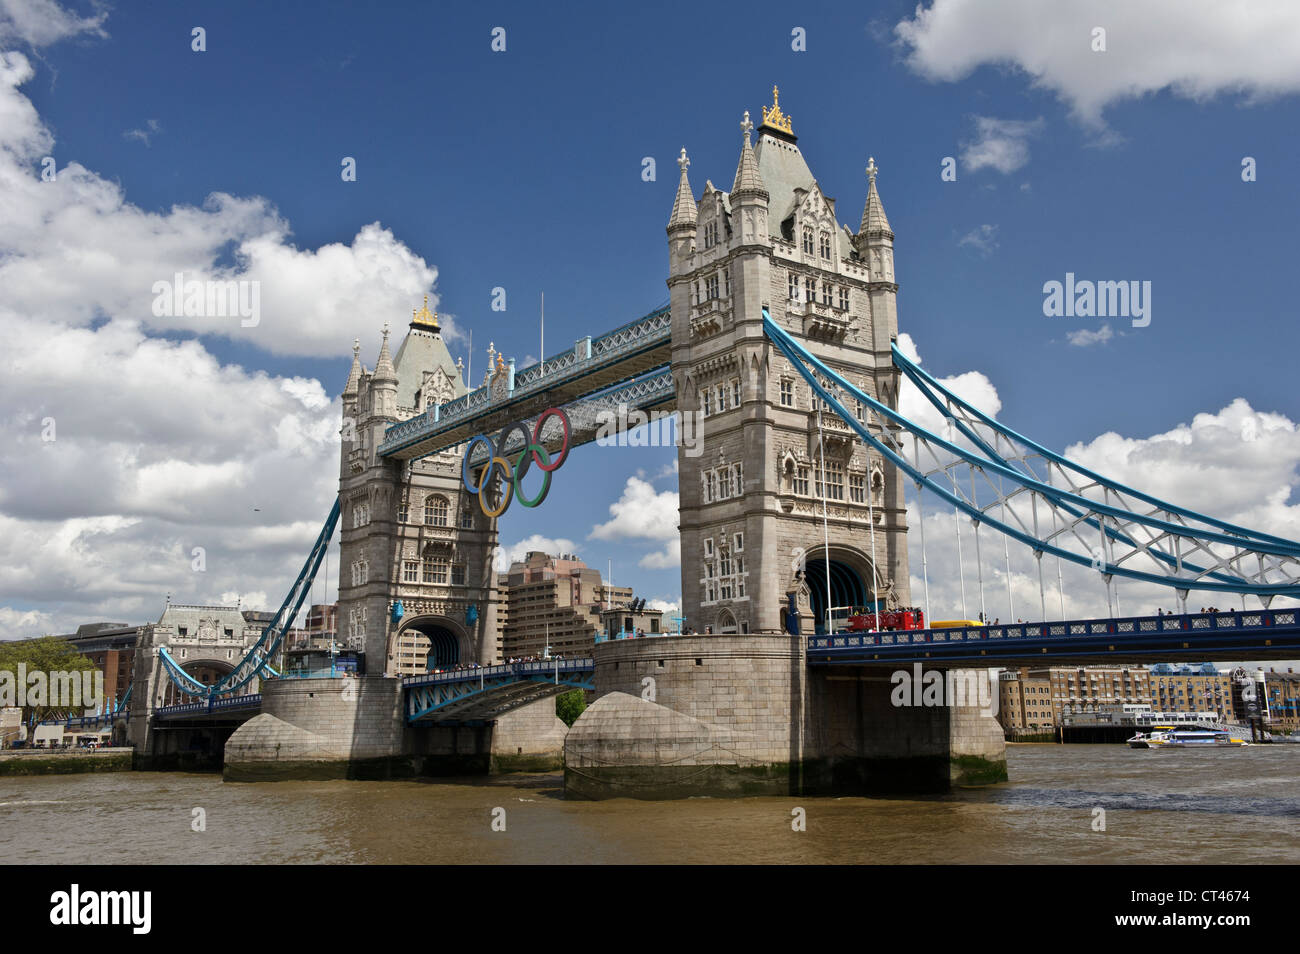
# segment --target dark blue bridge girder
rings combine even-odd
[[[407,723],[414,724],[458,723],[488,721],[511,710],[541,699],[574,689],[593,689],[594,658],[508,664],[403,678],[404,707]]]
[[[230,712],[247,712],[253,710],[261,710],[262,694],[254,693],[229,697],[213,697],[204,701],[157,708],[153,710],[152,716],[154,720],[186,719],[200,717],[205,718],[216,714]]]
[[[918,662],[949,668],[1042,665],[1157,662],[1175,658],[1198,661],[1291,659],[1300,658],[1300,610],[1286,609],[1100,619],[927,630],[848,633],[809,637],[807,654],[809,666],[860,665],[889,665]]]

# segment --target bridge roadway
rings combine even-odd
[[[594,417],[595,410],[623,403],[642,410],[677,405],[668,369],[671,358],[671,317],[667,305],[596,338],[584,337],[570,350],[517,371],[508,368],[505,400],[493,400],[491,386],[480,387],[465,395],[387,428],[378,455],[404,461],[419,458],[464,443],[479,434],[497,432],[514,421],[531,419],[550,407],[575,408],[580,421],[574,427],[582,432],[571,444],[585,443],[595,438],[595,426],[584,418]],[[559,447],[558,423],[546,442],[548,449]]]
[[[928,630],[845,633],[809,637],[807,654],[809,666],[862,665],[891,666],[919,662],[942,667],[1140,664],[1182,659],[1189,661],[1228,661],[1300,659],[1300,610],[1290,608],[1281,610],[1223,611],[1216,613],[1131,617]]]
[[[508,664],[403,677],[402,683],[407,720],[412,724],[470,724],[487,722],[515,708],[572,689],[593,689],[594,659],[588,657],[580,659]],[[260,712],[262,696],[258,693],[157,708],[153,717],[158,723],[190,724],[218,719],[225,721],[234,718],[242,721]]]
[[[939,668],[1050,665],[1144,664],[1179,659],[1190,661],[1258,661],[1300,659],[1300,609],[1283,609],[1097,619],[924,630],[847,633],[807,637],[808,666],[895,666],[919,662]],[[570,689],[593,689],[594,658],[508,664],[403,677],[405,719],[412,725],[484,723],[518,707]],[[248,718],[260,711],[260,693],[159,708],[153,714],[157,722],[189,724],[200,720]],[[672,634],[658,634],[645,638],[670,638]]]

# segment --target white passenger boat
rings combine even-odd
[[[1127,740],[1130,747],[1146,749],[1228,747],[1238,747],[1250,745],[1247,741],[1233,738],[1228,732],[1204,729],[1188,729],[1156,727],[1149,733],[1139,732]]]

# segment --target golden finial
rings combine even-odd
[[[774,84],[773,91],[773,106],[762,108],[763,121],[762,125],[793,136],[791,117],[787,114],[783,114],[779,106],[779,89]]]
[[[502,352],[498,352],[496,358],[496,368],[498,373],[504,373],[505,369],[505,364]]]
[[[411,322],[412,326],[416,326],[426,328],[435,331],[439,330],[438,317],[437,312],[430,312],[427,305],[428,301],[428,295],[424,295],[424,307],[418,311],[413,308],[413,316]]]

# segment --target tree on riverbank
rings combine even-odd
[[[95,672],[96,668],[93,662],[65,640],[51,635],[45,635],[35,639],[0,642],[0,675],[0,685],[17,689],[20,663],[25,666],[24,673],[29,676],[40,672],[48,682],[52,673],[66,673]],[[82,708],[74,710],[66,706],[42,704],[28,707],[25,715],[37,721],[66,718],[70,715],[81,715]],[[83,708],[94,708],[96,701],[88,698]],[[16,698],[12,702],[6,699],[3,704],[16,705]],[[44,702],[52,702],[47,693]]]

